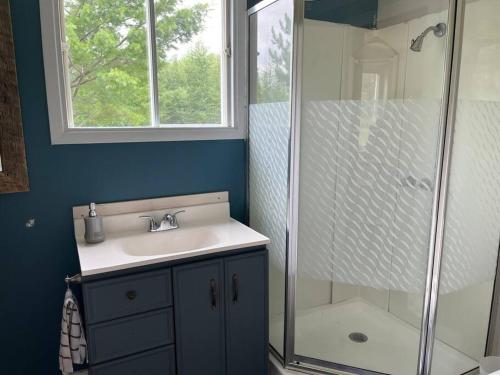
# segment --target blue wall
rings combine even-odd
[[[311,19],[351,25],[354,26],[366,28],[375,28],[377,23],[378,0],[319,0],[305,3],[305,17]]]
[[[250,8],[255,5],[261,1],[263,0],[247,0],[247,7]]]
[[[60,320],[64,290],[64,275],[78,272],[78,261],[73,238],[71,207],[93,201],[102,202],[214,191],[229,190],[233,217],[242,221],[245,214],[245,144],[244,140],[224,141],[82,145],[50,146],[42,56],[38,0],[11,0],[19,84],[31,191],[27,193],[0,195],[0,316],[1,328],[0,337],[1,351],[0,374],[17,375],[58,375],[58,347]],[[27,230],[25,223],[30,216],[36,219],[35,227]]]
[[[324,21],[346,24],[367,28],[376,28],[377,22],[378,0],[317,0],[305,3],[305,18]],[[247,0],[247,7],[250,8],[263,0]]]

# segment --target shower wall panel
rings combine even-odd
[[[428,221],[432,200],[432,184],[430,180],[434,163],[426,163],[427,154],[435,152],[436,134],[421,132],[424,124],[436,122],[439,115],[439,104],[430,100],[392,100],[376,102],[343,100],[339,101],[313,101],[304,104],[302,142],[301,172],[301,195],[299,227],[299,244],[301,252],[300,272],[312,277],[344,283],[383,289],[393,289],[415,292],[421,290],[425,273],[428,233]],[[359,127],[368,108],[378,113],[376,121],[370,125],[368,138]],[[416,180],[421,175],[430,177]]]
[[[379,30],[369,30],[343,25],[306,19],[304,25],[302,114],[301,139],[299,222],[299,276],[303,278],[329,280],[333,282],[332,302],[362,296],[387,309],[390,289],[414,293],[421,291],[425,279],[429,222],[435,163],[437,133],[441,103],[433,87],[442,86],[442,79],[436,83],[433,74],[427,79],[418,72],[408,72],[409,48],[409,29],[416,29],[442,15],[428,15],[424,19],[392,26]],[[370,79],[378,74],[377,66],[365,68],[366,82],[354,82],[356,75],[360,76],[356,64],[370,53],[383,62],[388,62],[391,69],[384,83],[385,89],[370,93]],[[432,52],[443,49],[443,41],[432,41],[439,46],[430,45],[428,51],[419,55],[420,61],[443,61],[443,56]],[[425,86],[428,80],[431,89],[423,90],[412,86],[416,81],[406,83],[406,77],[417,73],[420,78],[419,86]],[[364,93],[358,88],[364,84],[366,89]],[[417,317],[421,311],[412,307]],[[377,94],[379,99],[369,99]],[[298,282],[299,291],[303,283]]]

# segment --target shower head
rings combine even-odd
[[[411,44],[410,49],[415,52],[419,52],[421,51],[424,39],[429,32],[433,31],[433,32],[436,37],[442,37],[446,34],[447,28],[446,24],[444,23],[438,23],[437,25],[429,27],[416,38],[412,40]]]

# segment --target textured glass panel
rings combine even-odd
[[[288,148],[290,133],[290,88],[292,32],[292,0],[281,0],[268,6],[250,17],[250,79],[249,136],[250,226],[272,239],[268,246],[270,257],[270,289],[269,293],[270,325],[270,343],[283,355],[285,278],[287,196],[288,182]]]
[[[340,364],[389,374],[414,375],[417,367],[423,292],[425,287],[427,259],[443,93],[446,38],[428,37],[419,53],[409,49],[412,40],[428,27],[448,19],[447,3],[437,2],[427,8],[424,1],[398,3],[382,0],[377,2],[353,1],[353,7],[343,7],[341,1],[306,3],[306,18],[304,22],[302,116],[300,138],[300,187],[299,208],[297,302],[295,349],[297,354]]]
[[[461,367],[456,369],[456,374],[475,368],[485,353],[499,247],[500,225],[500,67],[500,24],[497,19],[500,12],[500,2],[493,0],[479,0],[466,2],[458,100],[452,152],[448,193],[436,336],[438,340],[457,349],[470,360]],[[445,374],[442,364],[446,356],[438,348],[434,350],[432,374]],[[489,354],[500,355],[500,344],[497,336],[491,342]]]

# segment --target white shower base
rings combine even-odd
[[[296,339],[295,350],[296,354],[394,375],[412,375],[416,373],[420,334],[419,330],[398,318],[394,315],[360,298],[355,298],[336,304],[322,306],[299,312],[296,318]],[[460,375],[478,367],[478,362],[440,341],[436,340],[434,348],[432,375]],[[276,320],[270,327],[271,343],[282,342],[283,322]],[[351,332],[360,332],[368,336],[368,341],[361,343],[356,343],[347,338]],[[281,353],[283,348],[277,348]]]

